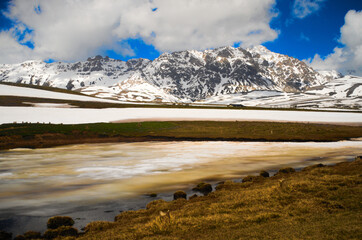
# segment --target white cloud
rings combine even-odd
[[[72,60],[83,59],[98,52],[98,48],[104,46],[112,46],[115,40],[111,33],[114,26],[119,20],[119,16],[117,10],[117,1],[110,0],[106,1],[98,1],[94,0],[88,1],[71,0],[67,1],[51,0],[39,0],[37,5],[35,1],[19,0],[15,0],[10,10],[9,16],[24,24],[33,31],[34,52],[46,58],[52,58],[64,60]],[[41,11],[34,11],[40,6]]]
[[[343,64],[347,59],[346,55],[344,57],[344,52],[342,48],[335,47],[334,52],[323,58],[318,54],[315,54],[314,58],[312,59],[308,59],[306,62],[310,64],[315,70],[340,70]]]
[[[293,7],[293,15],[296,17],[301,19],[319,10],[320,8],[320,4],[324,2],[326,0],[295,0]]]
[[[0,63],[17,63],[22,62],[26,60],[33,59],[39,59],[30,48],[19,43],[15,35],[15,29],[11,29],[9,30],[0,32]]]
[[[261,0],[249,1],[233,0],[229,1],[209,0],[198,1],[188,0],[181,1],[171,0],[154,0],[148,8],[144,7],[132,8],[121,16],[120,25],[114,32],[121,38],[126,38],[130,36],[140,36],[159,50],[164,51],[171,51],[189,49],[204,49],[227,45],[232,45],[233,43],[241,41],[243,46],[257,45],[263,42],[273,40],[278,36],[277,32],[271,29],[269,25],[270,20],[274,15],[271,11],[275,1],[273,0]],[[155,12],[149,10],[153,8],[158,8]]]
[[[272,11],[276,0],[231,0],[227,1],[211,0],[152,0],[101,0],[40,0],[36,1],[22,0],[13,0],[7,15],[17,23],[31,29],[33,33],[26,35],[26,41],[31,40],[34,45],[34,49],[30,50],[34,56],[38,56],[44,59],[49,58],[72,61],[83,59],[93,55],[98,54],[107,49],[126,55],[134,55],[133,50],[123,41],[130,38],[142,38],[146,43],[154,45],[159,51],[172,51],[188,49],[207,49],[227,45],[231,45],[236,42],[242,42],[242,46],[257,45],[264,42],[274,40],[279,34],[268,25],[275,15]],[[8,42],[3,41],[4,47],[8,44],[14,44],[13,39]],[[6,61],[6,55],[3,54],[1,61]],[[24,47],[19,44],[18,48]],[[156,12],[151,10],[157,8]]]
[[[345,24],[341,28],[341,33],[340,42],[345,46],[340,48],[336,47],[333,52],[324,58],[317,54],[315,55],[313,59],[308,59],[306,62],[310,64],[310,65],[317,70],[337,70],[345,74],[351,73],[357,75],[362,76],[362,34],[361,29],[362,15],[362,11],[349,10],[345,17]]]

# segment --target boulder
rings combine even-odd
[[[259,175],[262,177],[265,177],[266,178],[270,176],[268,172],[263,170],[262,170]]]
[[[174,197],[174,201],[175,200],[182,198],[187,199],[187,194],[183,191],[176,191],[173,196]]]
[[[56,216],[49,218],[47,224],[47,228],[50,229],[56,229],[62,226],[72,226],[74,225],[74,221],[71,217],[65,216]]]
[[[200,183],[195,187],[191,190],[199,192],[205,195],[208,195],[213,190],[211,184],[206,183],[202,182]]]

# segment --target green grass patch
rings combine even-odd
[[[347,140],[351,138],[357,138],[362,136],[362,127],[354,126],[315,124],[293,123],[263,122],[230,122],[196,121],[183,121],[169,122],[145,122],[123,123],[108,123],[74,124],[67,125],[59,124],[32,124],[28,123],[14,124],[6,124],[0,125],[0,148],[5,149],[30,146],[37,147],[44,147],[68,144],[91,142],[117,142],[150,141],[155,140],[162,141],[166,141],[170,140],[177,141],[189,140],[194,141],[297,141],[330,141]]]

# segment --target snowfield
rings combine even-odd
[[[65,104],[43,103],[34,103],[32,107],[0,107],[0,124],[18,122],[28,122],[76,124],[85,123],[108,122],[153,121],[165,121],[169,120],[188,121],[197,120],[212,121],[268,121],[291,122],[332,123],[362,125],[362,113],[330,112],[277,111],[269,110],[248,110],[226,109],[194,109],[160,108],[119,108],[95,109],[69,108],[72,106]],[[30,88],[4,85],[0,84],[0,96],[14,96],[33,97],[53,99],[122,103],[118,101],[50,91]],[[272,103],[279,106],[282,104],[276,100],[290,104],[294,100],[292,95],[274,91],[255,91],[247,94],[235,94],[229,100],[230,95],[225,95],[217,97],[217,102],[226,104],[234,101],[237,99],[244,104],[246,99],[250,102],[261,102],[272,105]],[[337,90],[342,84],[336,81],[329,83],[331,85],[336,86],[333,91],[338,92],[334,95],[348,94],[351,95],[355,94],[355,100],[360,101],[361,88],[360,79],[356,78],[348,78],[350,88]],[[316,98],[316,95],[310,95],[310,98]],[[326,97],[326,92],[322,92],[325,99]],[[317,99],[325,103],[324,99]],[[215,103],[211,101],[208,103]]]
[[[253,110],[239,110],[217,109],[194,109],[150,108],[118,108],[96,109],[68,108],[55,108],[17,107],[0,107],[0,124],[18,122],[16,123],[25,122],[55,123],[74,124],[104,122],[123,122],[146,121],[165,121],[169,120],[190,121],[194,120],[217,121],[267,121],[290,122],[331,123],[362,125],[362,113],[332,112],[314,112],[292,111]]]
[[[15,96],[39,98],[58,99],[64,100],[85,101],[101,102],[116,103],[121,103],[120,101],[116,101],[85,96],[78,95],[74,94],[70,94],[57,92],[31,88],[23,87],[12,86],[0,84],[0,96]]]
[[[302,93],[289,93],[274,91],[254,91],[246,93],[228,94],[224,94],[217,96],[212,96],[206,99],[198,101],[197,103],[202,104],[241,104],[245,106],[253,106],[269,108],[287,108],[314,109],[327,110],[331,109],[336,110],[340,109],[344,110],[348,109],[358,111],[362,109],[362,78],[354,76],[347,76],[338,79],[334,79],[327,83]]]

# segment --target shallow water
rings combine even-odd
[[[214,181],[232,178],[237,178],[263,170],[276,170],[283,166],[302,167],[317,163],[333,163],[352,159],[357,155],[362,155],[362,141],[346,141],[333,143],[245,142],[155,142],[108,144],[85,144],[43,149],[17,149],[0,152],[0,210],[3,218],[16,215],[29,216],[48,216],[57,214],[70,213],[89,206],[102,206],[107,202],[121,201],[154,192],[159,193],[181,189],[187,189],[199,181],[204,180]]]

